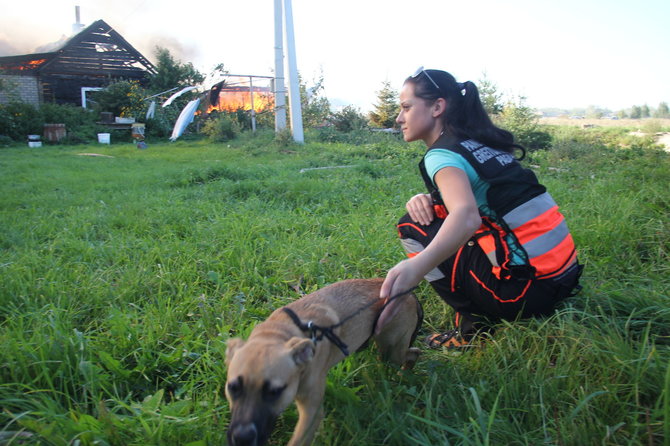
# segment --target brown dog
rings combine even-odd
[[[228,340],[226,355],[227,373],[226,393],[231,409],[231,420],[228,432],[228,444],[232,446],[258,446],[266,443],[278,417],[295,399],[299,418],[289,445],[294,446],[310,444],[323,417],[322,403],[329,369],[344,358],[347,351],[355,351],[362,347],[373,333],[375,323],[384,305],[379,296],[382,279],[354,279],[335,283],[299,299],[284,308],[274,311],[268,319],[255,327],[246,342],[238,338]],[[422,320],[422,311],[418,301],[410,292],[396,298],[401,308],[374,338],[383,358],[405,368],[411,368],[419,356],[419,349],[411,346]],[[333,335],[326,333],[331,326]],[[308,322],[314,331],[309,331]]]

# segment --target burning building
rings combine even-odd
[[[0,78],[7,87],[0,91],[0,103],[12,100],[18,100],[36,105],[43,102],[65,103],[85,106],[87,91],[100,89],[108,85],[112,79],[136,80],[143,84],[147,81],[149,76],[156,73],[156,69],[152,63],[141,54],[110,26],[102,20],[97,20],[65,42],[59,49],[49,52],[23,55],[0,57]]]
[[[271,79],[263,76],[232,76],[228,75],[226,80],[215,85],[210,91],[209,99],[210,103],[207,113],[215,111],[224,112],[235,112],[239,110],[249,111],[253,110],[256,113],[274,109],[274,98],[271,86],[262,86],[253,84],[253,78],[258,83],[260,79]]]

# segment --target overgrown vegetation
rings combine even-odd
[[[35,151],[19,146],[0,151],[3,179],[0,197],[0,365],[0,442],[7,444],[113,444],[224,444],[229,412],[223,395],[225,339],[245,335],[270,312],[305,293],[344,278],[381,276],[403,256],[393,227],[407,199],[424,188],[415,167],[424,147],[370,132],[361,144],[313,142],[300,146],[275,142],[273,133],[260,132],[252,138],[247,132],[228,144],[178,141],[140,151],[128,143],[105,148],[106,157],[79,156],[95,148],[56,146]],[[325,419],[316,444],[414,445],[662,444],[670,435],[670,195],[670,159],[650,142],[627,143],[628,136],[600,129],[555,129],[552,149],[533,151],[528,161],[563,209],[586,267],[583,293],[566,301],[548,318],[499,324],[493,336],[480,339],[475,348],[459,355],[425,350],[413,373],[401,373],[378,362],[372,349],[359,353],[335,367],[328,378]],[[450,326],[453,315],[425,284],[418,292],[426,314],[423,334]],[[280,420],[271,444],[286,444],[298,415],[291,409]],[[350,166],[336,169],[300,170],[328,166]]]
[[[211,141],[218,142],[225,142],[236,138],[241,133],[241,126],[238,121],[234,116],[228,113],[220,113],[215,116],[211,116],[205,123],[203,127],[202,133],[208,136]]]
[[[551,134],[542,128],[539,123],[539,119],[534,110],[525,104],[525,98],[517,98],[506,103],[499,114],[493,115],[494,122],[499,126],[511,132],[515,136],[515,141],[529,150],[547,149],[552,145]]]
[[[15,102],[0,106],[0,135],[7,138],[7,143],[16,142],[25,142],[29,134],[43,135],[44,124],[64,123],[67,130],[67,135],[60,143],[75,144],[91,142],[96,138],[97,133],[105,129],[98,124],[98,115],[93,111],[69,105],[43,104],[39,109],[29,104]]]

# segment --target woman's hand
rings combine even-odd
[[[417,194],[410,199],[406,204],[406,208],[411,218],[416,222],[426,226],[430,224],[434,219],[434,215],[432,198],[430,194]]]
[[[380,291],[380,298],[388,302],[388,298],[410,290],[417,286],[423,278],[424,274],[421,267],[416,261],[417,258],[404,260],[399,263],[388,272]],[[380,332],[387,323],[392,320],[399,310],[401,306],[397,298],[386,305],[379,317],[377,323],[375,330],[376,334]]]

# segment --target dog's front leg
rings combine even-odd
[[[310,390],[303,394],[299,394],[296,399],[296,404],[299,416],[298,421],[293,434],[287,446],[306,446],[310,445],[324,416],[323,406],[322,405],[325,392],[326,380],[325,376],[316,380],[306,387]]]

